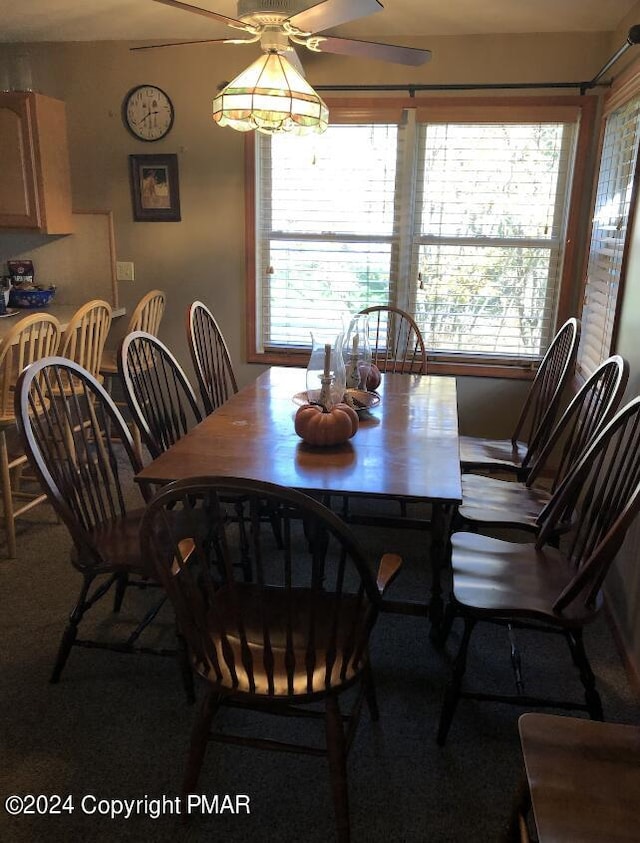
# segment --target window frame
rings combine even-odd
[[[372,122],[388,120],[390,115],[401,113],[405,109],[417,109],[417,113],[451,113],[453,120],[473,122],[530,121],[563,118],[556,116],[567,109],[579,113],[571,189],[568,203],[563,266],[559,285],[556,315],[556,326],[563,323],[570,315],[578,280],[577,273],[582,270],[582,262],[578,260],[577,245],[583,225],[585,184],[589,175],[589,154],[592,144],[598,100],[596,96],[570,96],[438,97],[381,98],[375,99],[338,98],[326,100],[334,122]],[[247,362],[269,365],[305,366],[308,360],[309,349],[293,349],[285,351],[260,351],[257,346],[257,306],[256,247],[255,135],[248,132],[245,138],[245,171],[246,333]],[[528,364],[509,364],[481,354],[467,355],[448,355],[444,352],[430,352],[428,356],[428,372],[434,374],[529,379],[533,377],[539,361],[535,360]]]
[[[581,319],[584,310],[587,291],[593,219],[595,211],[607,120],[611,114],[629,103],[632,99],[640,97],[640,62],[636,61],[617,77],[605,97],[597,128],[598,136],[589,209],[588,226],[584,254],[582,262],[578,298]],[[640,151],[637,157],[626,224],[626,235],[622,252],[620,270],[617,285],[613,322],[609,348],[603,350],[603,360],[615,352],[625,291],[627,268],[632,239],[637,205],[638,191],[640,187]],[[582,385],[591,372],[583,367],[579,346],[576,364],[576,386]]]

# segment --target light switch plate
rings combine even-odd
[[[116,264],[116,277],[117,281],[126,281],[133,282],[135,277],[134,268],[134,262],[122,262],[118,261]]]

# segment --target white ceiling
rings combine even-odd
[[[385,7],[381,12],[337,28],[335,32],[344,36],[380,40],[401,36],[580,31],[612,31],[634,5],[637,0],[383,0]],[[226,37],[230,30],[215,22],[147,0],[3,0],[0,27],[0,42],[99,40],[142,40]],[[235,0],[191,0],[194,4],[234,17],[238,14]]]

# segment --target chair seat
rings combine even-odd
[[[478,437],[461,436],[459,440],[460,444],[460,462],[464,468],[476,467],[497,468],[502,467],[506,470],[510,469],[515,470],[521,467],[527,452],[527,445],[522,442],[517,442],[515,447],[510,439],[486,439]]]
[[[511,526],[529,530],[536,530],[538,516],[551,497],[549,492],[540,488],[528,487],[523,484],[480,475],[464,474],[462,478],[462,498],[463,502],[458,511],[460,516],[466,520],[496,526]]]
[[[537,549],[534,543],[514,543],[470,533],[458,532],[451,537],[452,551],[453,591],[456,602],[463,608],[468,607],[477,615],[485,612],[493,618],[529,618],[564,627],[581,626],[596,615],[599,604],[588,609],[579,601],[574,601],[563,614],[554,611],[553,606],[559,595],[575,576],[575,568],[559,550],[549,546]]]
[[[104,349],[102,355],[99,369],[101,374],[104,376],[112,376],[117,374],[117,363],[115,350]]]
[[[340,612],[336,613],[335,595],[329,593],[319,596],[304,588],[295,589],[295,600],[287,599],[287,591],[281,588],[263,588],[259,585],[238,583],[231,589],[225,586],[216,592],[215,607],[210,613],[211,644],[217,655],[221,675],[216,678],[217,673],[210,655],[201,660],[194,659],[196,671],[223,690],[275,697],[306,696],[342,686],[353,680],[365,665],[367,654],[362,652],[355,665],[349,642],[360,638],[363,624],[367,621],[367,601],[357,601],[356,596],[343,594],[340,599]],[[314,629],[313,664],[309,664],[310,655],[307,648],[310,617],[315,617]],[[249,673],[243,664],[246,654],[243,639],[251,654],[255,691],[250,686]],[[288,628],[290,632],[292,657],[289,671],[286,665]],[[242,616],[244,635],[239,630],[237,617]],[[269,670],[265,665],[271,659],[274,666]],[[232,675],[229,663],[234,665],[236,676]],[[335,650],[335,661],[327,655]],[[269,687],[269,675],[273,680],[273,688]],[[338,620],[336,630],[333,622],[337,616]]]
[[[640,792],[640,728],[636,726],[602,723],[583,719],[528,712],[519,719],[519,726],[523,752],[539,843],[582,841],[638,841],[638,796]]]
[[[153,578],[151,569],[147,570],[141,558],[140,553],[139,526],[145,509],[132,510],[124,517],[103,523],[92,529],[86,531],[87,538],[99,549],[102,559],[102,564],[95,564],[94,559],[86,559],[80,555],[75,547],[72,550],[72,562],[80,569],[90,568],[97,573],[118,572],[135,573]]]

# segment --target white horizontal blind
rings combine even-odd
[[[402,154],[402,131],[396,122],[365,125],[331,125],[323,135],[311,137],[291,137],[286,135],[258,136],[258,207],[256,228],[259,315],[261,348],[268,350],[310,346],[310,332],[328,335],[342,331],[342,318],[370,304],[387,302],[394,297],[392,281],[396,276],[398,228],[395,211],[397,170]]]
[[[578,354],[578,366],[581,373],[587,378],[610,353],[619,291],[622,265],[626,242],[640,135],[640,97],[636,97],[606,117],[596,194],[583,307],[581,341]]]
[[[543,355],[553,332],[560,280],[575,138],[575,123],[558,122],[518,123],[432,123],[420,125],[418,159],[419,173],[414,250],[416,286],[413,311],[428,348],[445,353],[528,360]]]

